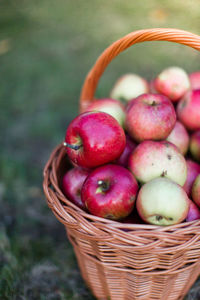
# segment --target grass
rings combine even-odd
[[[63,227],[55,218],[46,205],[42,190],[42,173],[43,167],[53,148],[63,139],[67,125],[77,113],[80,90],[85,76],[100,53],[112,42],[131,31],[151,27],[175,27],[199,33],[199,6],[195,0],[186,0],[180,4],[179,0],[171,1],[123,1],[89,0],[85,1],[53,0],[34,1],[16,0],[3,0],[0,4],[0,124],[1,131],[0,140],[1,149],[0,157],[0,299],[55,299],[80,300],[93,298],[81,279],[72,248],[68,241]],[[107,96],[115,80],[122,74],[128,72],[135,72],[149,79],[153,77],[163,68],[170,65],[178,65],[184,67],[188,72],[200,69],[199,55],[196,51],[183,46],[163,42],[137,45],[126,51],[113,61],[100,82],[97,92],[98,97]],[[199,287],[198,282],[186,299],[199,299]]]

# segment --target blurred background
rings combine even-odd
[[[200,34],[199,19],[199,1],[191,0],[178,1],[154,0],[133,1],[79,0],[74,1],[64,0],[28,0],[1,0],[0,5],[0,169],[0,299],[55,299],[80,300],[93,298],[81,279],[72,248],[66,238],[64,228],[56,219],[46,204],[42,189],[42,173],[44,165],[54,147],[64,139],[65,131],[69,123],[78,114],[79,95],[85,76],[103,50],[117,39],[132,31],[152,27],[174,27]],[[165,42],[153,42],[134,46],[126,51],[113,61],[103,76],[97,91],[97,97],[106,97],[118,77],[124,73],[133,72],[150,79],[154,77],[165,67],[175,65],[182,67],[189,72],[200,70],[200,56],[198,52],[187,47]],[[200,299],[199,284],[196,284],[185,299]]]

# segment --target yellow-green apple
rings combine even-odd
[[[122,127],[124,126],[125,116],[125,109],[122,103],[117,100],[109,98],[101,99],[99,99],[94,101],[89,105],[85,111],[99,111],[107,113],[114,117],[119,123]]]
[[[166,139],[174,127],[176,122],[176,113],[174,109],[173,105],[169,99],[163,95],[159,94],[143,94],[135,99],[132,103],[130,107],[127,111],[126,121],[125,119],[126,128],[130,136],[138,142],[146,140],[159,140]]]
[[[183,187],[186,192],[190,198],[193,184],[196,178],[200,173],[200,165],[197,163],[189,159],[187,161],[186,159],[187,167],[187,178],[185,183]]]
[[[185,71],[181,68],[177,67],[170,67],[168,68],[163,70],[156,78],[154,82],[156,90],[162,94],[167,96],[168,97],[174,102],[176,102],[189,90],[190,86],[190,82],[189,77]]]
[[[108,164],[97,168],[90,173],[83,185],[81,194],[82,200],[85,205],[90,213],[97,216],[110,219],[116,220],[124,218],[130,214],[133,209],[138,189],[138,185],[136,180],[132,174],[125,168],[121,166],[112,164]]]
[[[79,207],[84,209],[85,207],[81,199],[81,192],[82,186],[88,175],[89,175],[90,171],[79,167],[76,167],[66,172],[62,180],[62,189],[64,193],[67,197],[70,200]]]
[[[149,91],[149,86],[147,81],[143,78],[135,74],[126,74],[120,77],[116,82],[110,94],[111,98],[119,100],[129,101],[134,98],[142,94],[150,92]]]
[[[178,118],[184,125],[187,129],[192,130],[196,130],[200,129],[200,89],[198,90],[192,90],[187,93],[186,94],[181,100],[178,104],[177,109],[177,114]]]
[[[177,121],[173,129],[169,135],[166,140],[172,143],[177,146],[177,147],[184,156],[187,153],[189,145],[189,135],[187,131],[183,125],[183,124],[178,121]]]
[[[190,82],[191,84],[191,88],[192,90],[199,89],[200,89],[200,71],[196,71],[198,72],[194,72],[189,75]]]
[[[186,218],[187,223],[188,222],[200,219],[200,211],[196,204],[192,201],[189,198],[189,209],[188,214]]]
[[[73,162],[79,166],[87,168],[93,168],[100,165],[113,161],[119,157],[123,151],[125,147],[126,140],[124,131],[117,121],[113,117],[106,113],[102,112],[86,112],[77,116],[69,125],[67,129],[66,134],[64,145],[66,148],[67,153],[69,157]]]
[[[199,208],[200,206],[200,173],[196,178],[193,185],[192,190],[192,198],[194,202],[198,205]]]
[[[120,156],[116,161],[116,164],[123,165],[121,166],[127,167],[128,165],[129,157],[137,145],[127,134],[126,137],[126,144],[124,150]]]
[[[200,161],[200,130],[199,130],[195,132],[191,135],[190,144],[190,151],[192,155],[192,156],[195,160]]]
[[[187,217],[189,209],[189,201],[188,197],[186,193],[181,186],[170,180],[166,178],[155,178],[142,186],[138,194],[136,204],[137,210],[141,218],[146,222],[151,224],[160,225],[170,225],[177,224],[183,221]]]
[[[138,145],[130,156],[129,160],[128,167],[133,174],[140,183],[145,183],[155,178],[160,177],[165,177],[183,186],[186,180],[187,176],[187,167],[185,159],[179,151],[176,146],[166,141],[157,142],[153,141],[144,141]]]

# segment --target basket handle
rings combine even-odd
[[[93,101],[97,85],[100,78],[108,64],[119,54],[126,49],[135,44],[147,41],[166,41],[173,42],[185,45],[193,48],[200,51],[200,36],[186,31],[170,28],[153,28],[155,29],[150,29],[135,31],[123,37],[112,44],[101,54],[92,68],[88,74],[83,85],[80,97],[80,111],[83,112],[88,105]]]

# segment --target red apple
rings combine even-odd
[[[126,74],[122,76],[116,81],[116,82],[111,92],[110,96],[114,99],[128,101],[142,94],[150,92],[149,91],[149,86],[147,81],[143,78],[135,74]]]
[[[187,153],[189,145],[189,135],[187,131],[183,125],[178,121],[177,121],[174,128],[173,129],[167,138],[167,142],[168,141],[172,143],[177,146],[177,147],[184,156]]]
[[[74,168],[65,173],[65,174],[62,181],[62,188],[65,195],[74,203],[81,208],[85,208],[85,207],[81,199],[81,192],[82,186],[83,184],[90,172],[87,170],[77,167],[75,168]]]
[[[123,167],[118,165],[109,164],[100,167],[91,172],[87,178],[83,186],[81,196],[82,196],[82,200],[85,205],[90,213],[97,216],[115,220],[124,218],[131,213],[133,209],[138,189],[138,185],[133,175],[128,170]]]
[[[116,164],[123,165],[121,166],[127,167],[128,165],[129,157],[130,155],[133,151],[137,145],[127,134],[126,136],[126,145],[124,149],[124,150],[120,156],[116,161]]]
[[[176,146],[166,141],[159,142],[151,141],[145,141],[138,145],[130,156],[129,161],[129,168],[136,178],[136,179],[142,183],[145,183],[155,178],[160,177],[165,177],[170,179],[183,186],[186,180],[187,176],[187,167],[185,159],[179,151]]]
[[[200,211],[199,209],[194,202],[189,199],[189,209],[187,217],[186,216],[186,221],[188,222],[200,219]]]
[[[200,89],[198,90],[189,91],[178,104],[177,108],[177,112],[178,118],[185,126],[187,129],[191,130],[195,130],[200,129]]]
[[[194,132],[191,137],[190,142],[190,151],[194,159],[200,162],[200,130],[199,130],[195,132]]]
[[[183,187],[183,188],[189,196],[191,195],[192,187],[195,180],[198,175],[199,173],[200,175],[200,165],[196,163],[191,160],[186,160],[187,166],[187,178],[185,183]]]
[[[151,224],[160,225],[170,225],[177,224],[183,221],[187,217],[189,209],[189,200],[186,193],[179,185],[172,181],[166,178],[156,178],[143,185],[140,190],[137,199],[136,204],[137,210],[141,218],[146,222]]]
[[[146,140],[157,140],[166,139],[174,127],[176,122],[176,114],[173,106],[170,100],[166,97],[162,95],[158,94],[143,94],[134,100],[130,108],[128,109],[127,113],[126,122],[125,120],[127,130],[130,136],[139,142]]]
[[[70,159],[76,164],[82,167],[91,168],[113,161],[119,157],[123,151],[125,147],[125,134],[122,128],[119,124],[113,117],[106,113],[102,112],[86,112],[76,117],[70,124],[66,132],[65,142],[64,144],[66,147],[67,153]]]
[[[125,109],[122,103],[121,103],[117,100],[115,100],[110,98],[107,98],[103,99],[99,99],[94,101],[89,105],[85,111],[99,111],[107,113],[114,117],[119,123],[122,127],[124,126],[125,116]]]
[[[200,206],[200,173],[196,178],[193,185],[192,190],[192,198],[194,202],[198,205],[199,208]]]
[[[190,81],[188,76],[186,72],[182,69],[178,67],[169,67],[161,72],[157,77],[154,82],[156,90],[164,95],[165,95],[170,98],[173,102],[176,102],[189,90],[190,86]]]
[[[198,72],[194,72],[189,75],[190,82],[191,84],[191,88],[192,90],[199,89],[200,89],[200,71],[196,71]]]

